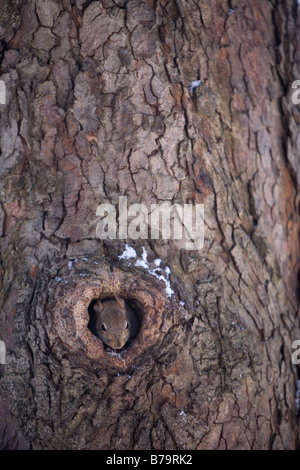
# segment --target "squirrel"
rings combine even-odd
[[[96,314],[95,327],[95,333],[106,345],[114,349],[121,349],[126,344],[128,340],[136,335],[138,331],[138,322],[135,313],[125,301],[119,297],[115,297],[116,300],[109,300],[102,303],[101,300],[97,300],[94,306],[94,310]]]

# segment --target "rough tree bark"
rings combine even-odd
[[[291,103],[290,89],[292,81],[300,78],[299,8],[296,1],[138,0],[18,0],[1,2],[1,78],[7,86],[7,103],[1,105],[1,181],[0,228],[1,251],[0,339],[6,341],[6,369],[1,379],[0,440],[2,449],[294,449],[297,445],[296,392],[297,371],[291,360],[292,342],[299,337],[297,309],[297,274],[299,266],[299,202],[300,166],[299,107]],[[205,244],[201,251],[187,251],[171,240],[127,240],[141,260],[147,250],[148,271],[134,259],[120,259],[126,240],[100,240],[96,235],[96,207],[105,201],[116,205],[120,195],[128,196],[128,204],[168,202],[205,204]],[[110,297],[117,294],[138,306],[144,321],[135,342],[118,354],[106,349],[88,328],[90,302],[98,297]],[[167,295],[164,282],[152,275],[154,258],[162,259],[162,269],[170,268],[171,297]]]

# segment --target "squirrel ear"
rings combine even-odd
[[[103,305],[100,300],[96,300],[98,301],[94,304],[94,308],[95,312],[99,314],[100,313],[103,311]]]
[[[116,298],[115,296],[117,302],[120,307],[120,308],[124,309],[125,308],[125,304],[124,300],[116,296]]]

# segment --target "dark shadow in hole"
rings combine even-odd
[[[122,351],[132,345],[139,332],[141,328],[144,314],[142,306],[140,302],[135,299],[124,299],[126,305],[126,309],[130,310],[132,312],[135,322],[135,323],[131,329],[130,336],[127,342],[123,348],[118,351]],[[96,319],[97,315],[94,309],[94,306],[98,299],[93,299],[90,303],[88,309],[89,317],[89,321],[87,327],[94,335],[98,337],[96,330]],[[100,299],[103,304],[107,301],[111,300],[115,300],[114,296]],[[104,343],[103,344],[105,349],[112,349]]]

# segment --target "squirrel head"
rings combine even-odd
[[[94,307],[94,309],[97,315],[96,320],[96,331],[98,336],[105,344],[114,349],[121,349],[125,344],[129,338],[130,334],[130,325],[127,316],[125,303],[123,299],[116,297],[116,300],[110,300],[103,303],[98,299]]]

